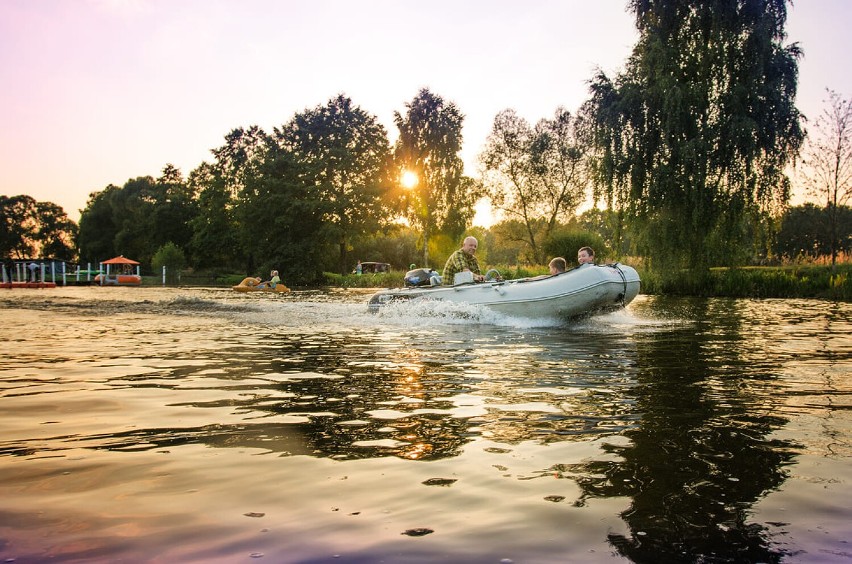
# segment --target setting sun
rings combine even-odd
[[[414,172],[406,170],[402,174],[400,180],[402,186],[407,189],[411,189],[417,185],[419,180],[418,177]]]

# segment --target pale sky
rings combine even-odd
[[[573,112],[588,98],[587,83],[597,66],[612,76],[621,69],[637,37],[625,0],[431,0],[427,2],[385,0],[0,0],[0,195],[24,194],[60,205],[75,222],[91,193],[145,174],[157,177],[168,162],[187,175],[224,143],[224,136],[234,128],[258,125],[269,132],[305,109],[322,105],[340,92],[377,117],[394,141],[397,134],[392,117],[424,87],[456,104],[464,115],[464,157],[467,175],[476,175],[475,163],[497,112],[510,107],[532,123],[552,115],[559,105]],[[800,64],[798,108],[813,119],[822,111],[827,86],[845,98],[852,96],[852,66],[848,36],[852,27],[852,0],[796,0],[787,17],[788,42],[799,42],[806,54]]]

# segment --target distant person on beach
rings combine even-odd
[[[578,262],[580,266],[587,264],[594,264],[594,252],[592,248],[587,246],[583,246],[578,251]]]
[[[37,271],[39,267],[39,266],[36,262],[32,262],[28,265],[28,269],[30,270],[30,278],[32,282],[38,282],[38,276]]]

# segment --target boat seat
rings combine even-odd
[[[456,286],[466,284],[470,284],[474,282],[474,276],[472,272],[468,271],[462,271],[455,274],[453,280],[453,286]]]

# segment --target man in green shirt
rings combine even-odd
[[[474,281],[479,282],[484,281],[484,276],[481,275],[480,268],[477,259],[474,255],[478,246],[478,242],[476,238],[470,236],[464,239],[462,247],[451,254],[446,263],[443,272],[442,283],[446,285],[452,285],[454,282],[454,277],[456,273],[464,271],[469,271],[473,273]]]

